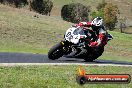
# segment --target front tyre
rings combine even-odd
[[[58,59],[59,58],[63,56],[64,55],[63,44],[59,43],[55,45],[49,50],[48,54],[48,58],[52,60]]]

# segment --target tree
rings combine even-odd
[[[27,0],[0,0],[0,3],[12,6],[12,7],[19,8],[24,6],[27,5]]]
[[[103,18],[105,23],[106,28],[110,30],[114,30],[114,28],[116,24],[118,21],[117,22],[117,17],[119,13],[119,10],[117,6],[111,3],[106,3],[105,0],[102,0],[102,3],[99,3],[97,7],[96,6],[97,11],[92,12],[91,17],[92,15],[92,18],[98,17],[98,16]]]
[[[103,18],[104,17],[104,13],[102,9],[98,11],[95,11],[91,13],[92,19],[96,17],[102,17]]]
[[[49,15],[50,17],[50,13],[53,7],[53,2],[49,0],[28,0],[29,7],[30,11],[33,10],[41,14],[45,15]]]
[[[119,10],[117,6],[112,4],[113,3],[108,3],[104,8],[104,18],[106,26],[109,30],[114,30],[115,25],[118,21],[117,20],[117,15],[119,14]]]
[[[63,20],[75,23],[77,23],[81,21],[88,21],[89,20],[88,16],[90,11],[90,7],[85,6],[79,3],[70,3],[72,4],[65,5],[62,7],[61,12],[61,16],[63,19]]]
[[[105,0],[102,0],[102,2],[98,4],[96,8],[97,10],[98,11],[94,11],[91,13],[92,19],[96,17],[102,17],[103,19],[104,15],[104,8],[107,3],[106,4]]]

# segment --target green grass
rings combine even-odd
[[[100,58],[101,59],[111,60],[126,61],[130,61],[131,63],[132,59],[131,60],[132,56],[132,42],[131,38],[132,40],[132,35],[130,34],[126,34],[122,33],[122,34],[118,32],[108,32],[111,33],[113,35],[114,39],[109,42],[108,43],[105,48],[105,52],[104,53]]]
[[[76,83],[76,74],[78,74],[78,67],[80,66],[18,66],[14,67],[0,67],[0,88],[131,88],[132,84],[132,82],[128,84],[87,84],[83,86],[80,86],[80,85]],[[116,67],[108,66],[110,67],[101,66],[103,67],[93,66],[86,66],[85,69],[87,74],[103,74],[130,74],[132,77],[132,68],[130,67]]]
[[[53,17],[51,17],[39,15],[39,18],[32,17],[37,13],[30,12],[22,9],[21,10],[13,8],[8,7],[1,5],[0,8],[3,10],[0,10],[0,36],[0,51],[12,51],[12,52],[16,51],[24,52],[22,51],[28,52],[26,51],[30,52],[43,53],[43,50],[45,53],[45,50],[49,49],[52,45],[58,42],[63,39],[63,35],[66,28],[68,28],[71,24],[69,23]]]

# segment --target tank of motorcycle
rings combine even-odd
[[[81,37],[79,36],[87,36],[83,34],[85,33],[83,33],[81,28],[72,27],[68,29],[65,34],[64,39],[74,44],[80,43],[79,42],[79,41]]]

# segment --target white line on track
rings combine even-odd
[[[78,63],[0,63],[0,66],[27,66],[34,65],[38,66],[43,65],[77,65],[90,66],[117,66],[128,67],[132,67],[132,65],[126,65],[112,64],[92,64]]]

